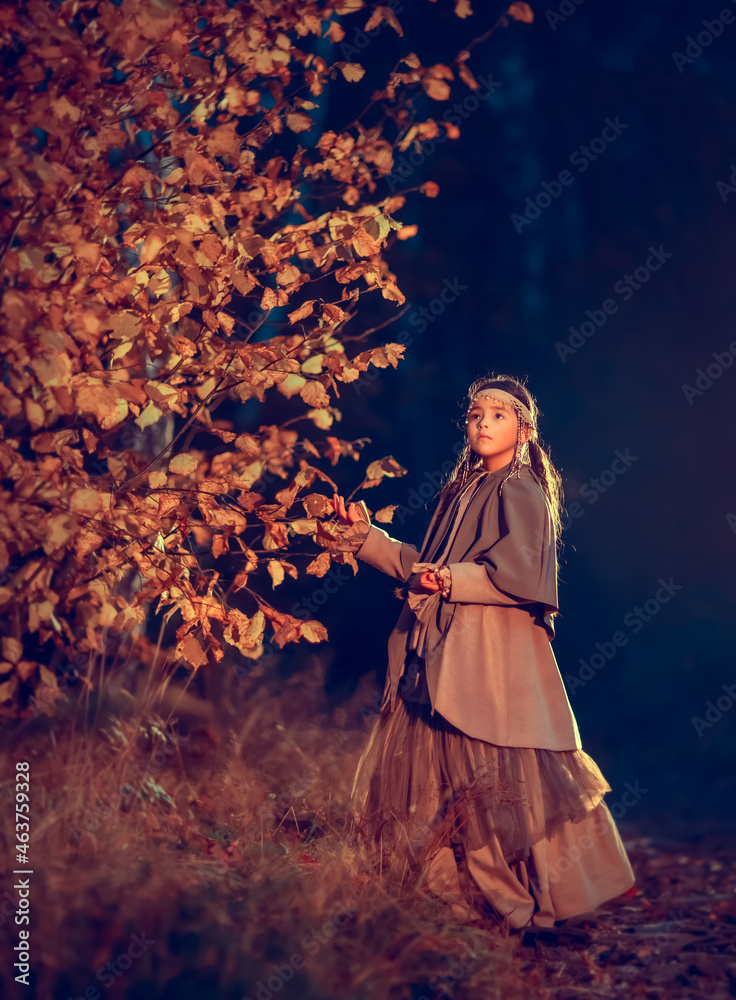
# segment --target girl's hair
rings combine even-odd
[[[537,432],[533,432],[528,442],[522,443],[520,460],[530,465],[537,477],[548,501],[558,546],[561,540],[561,511],[563,507],[563,489],[560,475],[554,466]],[[527,387],[511,375],[488,375],[476,379],[469,388],[465,413],[457,425],[466,434],[467,411],[475,395],[482,390],[496,388],[505,390],[525,404],[538,424],[539,408]],[[482,459],[470,447],[466,436],[464,446],[459,454],[455,465],[440,489],[437,518],[440,519],[471,472],[482,467]],[[516,445],[509,472],[513,469],[517,456]],[[508,477],[508,473],[498,489],[500,490]]]

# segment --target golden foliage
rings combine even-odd
[[[104,653],[106,637],[144,625],[148,606],[177,624],[174,654],[196,668],[222,660],[224,644],[257,659],[269,624],[276,644],[327,639],[324,625],[279,612],[259,594],[268,573],[272,589],[300,576],[295,559],[307,556],[306,574],[322,577],[334,559],[358,567],[334,542],[328,501],[312,485],[338,489],[319,463],[358,456],[363,442],[302,438],[286,424],[238,434],[231,421],[213,416],[221,402],[265,401],[268,391],[303,404],[303,417],[321,433],[342,417],[333,397],[370,367],[397,366],[405,348],[388,342],[349,358],[342,335],[366,293],[401,305],[405,299],[383,255],[387,245],[417,232],[394,217],[406,200],[400,192],[380,199],[377,184],[391,172],[407,119],[419,139],[438,134],[436,123],[405,111],[415,96],[447,100],[454,71],[444,63],[425,68],[413,52],[404,57],[364,109],[382,100],[398,134],[363,124],[363,111],[343,132],[314,132],[321,99],[328,87],[360,87],[367,67],[346,59],[331,62],[311,50],[311,36],[328,38],[334,55],[346,32],[343,21],[364,9],[361,0],[195,4],[188,0],[123,0],[119,5],[81,0],[48,8],[43,26],[0,12],[0,44],[3,50],[0,187],[5,209],[0,220],[4,378],[0,386],[0,607],[5,621],[0,675],[0,716],[53,711],[61,690],[48,664],[81,653]],[[405,471],[389,457],[370,464],[364,487]],[[403,38],[402,26],[389,6],[376,6],[365,28],[386,25]],[[324,211],[315,217],[305,209],[305,190],[319,184]],[[165,446],[150,457],[136,447],[144,433],[158,436]],[[139,590],[128,604],[120,588],[133,570]],[[290,480],[268,503],[258,484]],[[263,316],[254,328],[242,319],[257,305]],[[295,546],[304,539],[324,549],[316,556]],[[473,13],[467,0],[456,0],[457,15]],[[438,185],[427,181],[422,190],[434,198]],[[266,322],[268,337],[254,339]]]

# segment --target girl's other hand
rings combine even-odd
[[[430,592],[436,592],[442,589],[435,573],[431,571],[428,571],[421,574],[420,579],[420,586]]]
[[[346,511],[344,500],[340,495],[334,493],[332,502],[333,508],[339,520],[342,524],[352,525],[358,521],[366,521],[368,520],[364,515],[357,503],[351,503]]]

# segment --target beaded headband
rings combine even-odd
[[[481,396],[493,399],[499,402],[505,402],[511,405],[522,419],[534,428],[536,425],[531,413],[527,406],[510,393],[502,389],[492,388],[480,390],[472,399],[469,407]]]

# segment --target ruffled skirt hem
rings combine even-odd
[[[356,834],[364,843],[399,861],[421,862],[443,846],[457,845],[470,852],[496,841],[507,864],[528,859],[533,845],[550,837],[567,822],[579,823],[601,803],[610,786],[593,759],[583,750],[560,751],[499,746],[464,734],[436,712],[431,716],[431,706],[398,698],[392,708],[387,705],[377,720],[355,771],[351,802]]]
[[[351,797],[352,833],[381,871],[392,870],[450,904],[456,917],[469,920],[484,914],[503,919],[512,927],[552,927],[556,921],[583,913],[625,892],[635,883],[634,875],[615,823],[602,797],[611,789],[594,760],[582,750],[558,751],[500,746],[464,734],[427,705],[399,698],[392,707],[387,704],[375,724],[356,768]]]

